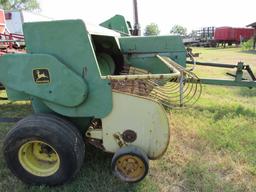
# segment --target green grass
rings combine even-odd
[[[102,152],[91,146],[86,146],[86,155],[84,164],[81,170],[75,179],[71,182],[62,186],[49,188],[45,186],[35,187],[25,185],[13,176],[7,168],[1,152],[0,155],[0,192],[38,192],[42,191],[47,192],[63,192],[102,191],[106,192],[111,191],[138,191],[189,192],[193,191],[198,192],[252,192],[256,191],[256,89],[213,86],[205,86],[204,84],[202,98],[191,108],[172,110],[170,120],[171,138],[169,147],[166,153],[161,159],[150,162],[150,171],[146,179],[139,183],[130,185],[121,182],[113,176],[110,169],[111,155]],[[244,61],[256,69],[256,54],[253,52],[243,52],[239,48],[219,49],[205,49],[201,48],[194,51],[202,53],[199,59],[210,62],[233,63],[240,61]],[[30,103],[14,103],[6,102],[1,107],[1,117],[8,117],[10,116],[21,117],[31,113]],[[196,67],[196,72],[199,76],[220,77],[225,76],[226,69],[220,70],[213,68]],[[5,135],[12,125],[9,123],[0,123],[0,148],[2,144]]]

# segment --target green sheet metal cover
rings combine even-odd
[[[13,100],[19,99],[19,92],[34,96],[50,102],[68,107],[73,107],[79,105],[86,99],[87,95],[87,86],[84,80],[57,60],[55,57],[49,55],[39,54],[16,54],[12,55],[6,55],[0,58],[0,81],[8,88],[18,91],[18,95],[12,95]]]
[[[100,25],[109,29],[111,29],[117,31],[121,33],[121,35],[130,35],[129,29],[126,21],[124,17],[125,16],[119,15],[115,15],[115,16],[100,24]]]
[[[177,52],[182,51],[180,52],[185,52],[185,48],[180,37],[178,36],[148,36],[146,37],[121,37],[119,38],[122,51],[123,53],[132,52],[152,53],[159,52]]]
[[[149,36],[145,37],[120,37],[119,39],[121,50],[124,54],[128,54],[130,56],[129,58],[133,59],[132,63],[137,62],[134,60],[138,58],[136,54],[139,54],[139,58],[143,58],[143,53],[148,59],[152,53],[151,57],[154,57],[156,53],[157,54],[164,56],[170,57],[173,60],[184,67],[185,67],[186,63],[186,52],[185,47],[182,41],[180,36]],[[138,64],[142,61],[138,60]]]
[[[90,36],[87,31],[83,21],[79,20],[65,20],[63,21],[42,22],[32,23],[25,23],[23,27],[27,49],[29,53],[33,54],[37,53],[53,55],[70,69],[85,79],[88,85],[88,97],[82,104],[74,108],[66,107],[45,101],[45,104],[54,111],[63,115],[80,117],[93,116],[100,118],[106,116],[112,109],[112,94],[110,85],[108,80],[101,80],[99,73],[99,68],[93,48]]]

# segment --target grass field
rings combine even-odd
[[[256,191],[256,90],[252,89],[235,87],[203,86],[203,93],[201,99],[192,108],[175,110],[170,111],[171,127],[171,137],[170,144],[166,153],[161,159],[150,162],[150,171],[146,179],[137,184],[124,184],[112,176],[110,168],[111,156],[96,149],[91,146],[87,146],[86,151],[86,157],[82,169],[77,176],[72,182],[60,187],[50,188],[45,186],[35,187],[28,186],[22,183],[11,174],[4,161],[2,153],[0,153],[0,192],[72,192],[93,191],[97,192],[120,191],[138,191],[188,192],[192,191],[199,192],[252,192]],[[214,62],[231,63],[235,63],[239,61],[243,61],[249,64],[256,70],[256,52],[241,52],[239,48],[234,48],[224,49],[220,48],[214,49],[201,49],[194,50],[201,53],[199,60]],[[1,117],[7,117],[11,116],[22,117],[32,112],[29,103],[17,103],[5,102],[1,107]],[[206,76],[210,77],[213,76],[218,77],[225,76],[225,70],[221,69],[197,67],[196,72],[201,77]],[[0,148],[2,144],[5,135],[12,125],[11,123],[0,123]]]

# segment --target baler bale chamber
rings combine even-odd
[[[111,165],[112,171],[122,180],[128,182],[138,182],[146,176],[149,168],[148,161],[160,158],[164,153],[168,146],[170,134],[168,110],[170,108],[193,104],[200,96],[202,87],[200,79],[186,67],[186,60],[187,52],[179,36],[129,37],[129,30],[123,17],[116,16],[101,25],[112,30],[101,27],[92,29],[80,20],[73,20],[27,23],[23,25],[27,54],[8,54],[0,57],[0,81],[6,89],[8,99],[14,101],[27,100],[31,101],[34,113],[18,122],[9,132],[5,138],[3,150],[5,159],[8,166],[15,175],[23,181],[30,184],[60,185],[73,178],[80,168],[84,159],[85,141],[107,152],[114,153]],[[253,87],[254,83],[237,78],[231,85],[237,85]],[[221,82],[207,79],[204,83],[219,84]],[[242,68],[237,68],[237,74],[241,75]]]

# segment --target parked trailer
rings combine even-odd
[[[184,45],[189,46],[194,46],[201,47],[199,46],[208,47],[216,47],[216,42],[214,40],[215,27],[205,27],[200,30],[196,30],[192,31],[193,36],[183,38],[183,41]]]
[[[240,28],[224,27],[220,27],[215,29],[214,40],[218,43],[228,43],[229,45],[234,44],[232,43],[238,44],[243,41],[246,41],[253,37],[255,29],[247,28]]]
[[[183,41],[185,45],[199,46],[208,47],[215,47],[219,44],[223,44],[225,46],[226,44],[230,45],[235,44],[240,44],[240,42],[246,41],[250,39],[254,36],[254,34],[256,31],[256,29],[248,28],[242,28],[224,27],[220,27],[216,28],[212,27],[205,27],[200,30],[194,31],[194,36],[189,38],[185,38]],[[189,40],[194,39],[194,42]]]

